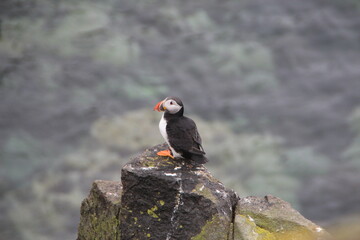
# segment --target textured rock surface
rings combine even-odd
[[[278,198],[271,196],[265,196],[264,198],[256,197],[249,197],[241,198],[236,206],[234,222],[234,240],[261,240],[265,239],[278,240],[317,240],[330,239],[330,237],[326,231],[320,227],[305,218],[298,212],[291,207],[290,204]]]
[[[217,180],[212,177],[203,165],[196,166],[168,158],[158,157],[156,152],[165,148],[165,144],[146,151],[140,156],[134,159],[123,167],[122,174],[123,189],[121,218],[121,239],[128,239],[217,239],[227,239],[231,227],[233,208],[237,200],[235,193],[227,189]]]
[[[273,196],[237,198],[236,193],[226,188],[208,172],[204,166],[188,162],[157,156],[155,152],[165,149],[164,143],[147,150],[139,156],[133,159],[123,167],[121,181],[123,182],[95,181],[88,197],[83,201],[81,209],[81,218],[79,227],[78,240],[87,239],[144,239],[169,240],[173,239],[190,240],[309,240],[326,240],[330,239],[327,233],[321,228],[303,217],[286,202]]]
[[[120,239],[119,218],[121,202],[121,183],[117,182],[97,180],[93,184],[92,188],[88,197],[82,202],[81,209],[81,216],[78,231],[78,240],[103,239],[110,239],[115,240]]]

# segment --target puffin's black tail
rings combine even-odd
[[[189,159],[193,161],[198,164],[203,164],[208,162],[208,160],[205,156],[205,152],[194,148],[189,151],[184,151],[182,154],[183,157],[187,159]]]

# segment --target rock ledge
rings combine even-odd
[[[329,235],[320,227],[303,217],[286,202],[273,196],[239,198],[235,192],[224,187],[222,183],[213,177],[203,165],[196,165],[163,157],[156,156],[156,152],[165,149],[167,145],[163,144],[146,150],[143,154],[133,159],[123,167],[122,172],[121,182],[101,181],[95,181],[89,195],[83,202],[81,208],[81,217],[78,232],[78,240],[99,239],[144,239],[169,240],[173,239],[190,240],[308,240],[326,240],[330,239]]]

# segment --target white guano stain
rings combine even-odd
[[[247,215],[247,216],[251,222],[255,222],[253,218],[249,215]]]
[[[177,176],[177,173],[164,173],[165,176]]]
[[[176,229],[176,227],[175,216],[178,210],[180,205],[183,205],[182,198],[182,194],[184,193],[182,183],[182,176],[180,172],[179,176],[180,177],[175,179],[179,182],[179,187],[178,192],[176,196],[176,200],[175,204],[170,221],[171,223],[171,228],[167,234],[166,240],[170,240],[171,239],[171,235],[172,231]]]

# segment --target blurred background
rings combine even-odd
[[[153,106],[166,96],[175,95],[183,99],[186,114],[196,121],[210,162],[206,167],[227,186],[238,192],[240,196],[272,194],[288,201],[307,218],[326,227],[335,234],[342,234],[342,239],[359,239],[360,205],[360,0],[305,0],[299,1],[277,0],[203,0],[191,1],[159,0],[141,1],[119,0],[76,0],[0,0],[0,239],[75,239],[81,202],[87,195],[94,179],[119,180],[122,165],[146,148],[163,142],[157,126],[161,115],[152,111]]]

